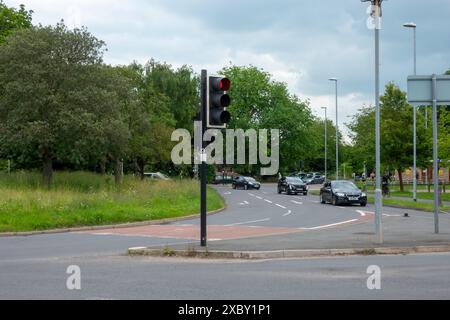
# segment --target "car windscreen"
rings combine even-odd
[[[289,177],[286,179],[288,183],[297,184],[304,184],[304,182],[299,178],[291,177]]]
[[[249,177],[245,178],[245,180],[247,180],[249,182],[256,183],[257,181],[253,178],[247,178]]]
[[[352,192],[359,191],[359,189],[356,185],[351,182],[332,182],[332,188],[335,190],[345,191]]]

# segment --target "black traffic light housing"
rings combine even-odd
[[[208,94],[207,117],[207,127],[210,128],[224,129],[231,119],[231,115],[227,110],[231,103],[231,99],[227,92],[231,89],[231,82],[228,78],[219,76],[209,76],[208,79]]]

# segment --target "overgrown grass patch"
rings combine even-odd
[[[0,176],[0,232],[11,232],[32,231],[85,226],[92,226],[153,220],[186,216],[199,213],[200,209],[199,198],[199,184],[194,181],[141,181],[133,177],[125,177],[120,190],[116,190],[112,177],[83,173],[56,173],[54,187],[48,192],[41,183],[40,175],[31,173],[22,173]],[[215,210],[224,207],[224,200],[211,188],[208,193],[208,210]]]

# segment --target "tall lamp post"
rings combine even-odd
[[[330,78],[329,81],[335,82],[335,95],[336,115],[336,180],[339,180],[339,126],[338,101],[338,79],[336,78]]]
[[[326,107],[322,107],[325,113],[325,181],[327,181],[327,177],[328,159],[328,134],[327,130],[328,124],[328,119],[327,112],[328,108]]]
[[[413,124],[414,122],[414,134],[413,132],[414,138],[413,146],[414,152],[413,176],[413,199],[416,203],[417,201],[417,106],[413,106],[414,119]],[[415,23],[411,22],[412,23],[405,23],[403,26],[406,28],[411,28],[413,29],[414,41],[414,75],[417,75],[417,53],[416,47],[417,49],[416,32],[417,26]]]
[[[381,113],[380,106],[380,31],[381,27],[382,5],[383,0],[361,0],[361,2],[371,2],[372,6],[371,16],[373,20],[375,32],[375,86],[376,128],[375,127],[376,135],[376,179],[375,202],[375,228],[377,241],[380,244],[384,243],[383,238],[382,213],[383,207],[381,184],[381,160],[380,117]]]

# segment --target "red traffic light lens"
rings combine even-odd
[[[225,91],[229,91],[231,88],[231,81],[227,78],[223,78],[220,82],[219,86],[221,90]]]

